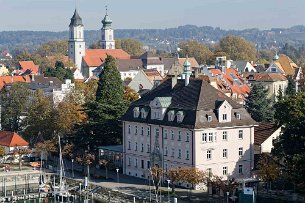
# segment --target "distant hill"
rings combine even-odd
[[[269,30],[260,30],[255,28],[242,30],[224,30],[218,27],[214,28],[215,27],[206,26],[200,27],[192,25],[184,25],[177,28],[159,29],[121,29],[115,30],[115,38],[132,38],[141,41],[145,44],[154,48],[169,51],[175,50],[178,43],[186,40],[195,39],[207,44],[212,44],[219,41],[222,38],[228,35],[234,35],[241,36],[254,43],[259,49],[268,48],[275,46],[283,46],[286,42],[295,47],[305,44],[305,26],[300,25],[289,28],[273,28]],[[68,32],[26,31],[4,31],[0,33],[0,50],[4,50],[6,49],[12,52],[22,49],[35,50],[40,45],[51,40],[68,39]],[[88,46],[100,39],[100,31],[91,30],[89,31],[85,31],[86,43]]]

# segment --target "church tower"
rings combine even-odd
[[[75,10],[73,17],[72,15],[71,21],[69,27],[69,43],[68,52],[69,59],[71,59],[75,64],[77,69],[81,72],[82,58],[85,54],[85,50],[84,31],[84,25],[82,24],[82,20],[78,13],[76,9]]]
[[[102,35],[101,38],[101,45],[102,49],[115,49],[114,31],[113,30],[111,25],[112,23],[112,21],[108,15],[107,11],[107,7],[106,10],[106,14],[103,20],[102,21],[103,26],[101,30]]]

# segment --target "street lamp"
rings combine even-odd
[[[167,180],[168,186],[168,202],[170,202],[170,193],[169,195],[170,187],[170,180]]]
[[[117,183],[119,183],[119,168],[116,168],[117,176]]]
[[[72,165],[72,178],[74,178],[74,159],[71,159]]]

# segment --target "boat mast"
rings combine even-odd
[[[63,188],[62,187],[63,170],[62,165],[62,158],[61,143],[60,137],[58,134],[59,144],[59,157],[60,161],[59,159],[60,165],[60,179],[59,188],[61,192]]]

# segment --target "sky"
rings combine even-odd
[[[305,24],[305,0],[0,0],[0,31],[23,30],[48,31],[63,31],[68,30],[69,23],[76,6],[82,19],[86,30],[97,30],[101,28],[101,21],[105,14],[105,6],[108,5],[108,13],[112,20],[114,29],[137,28],[143,29],[152,28],[170,28],[188,24],[200,26],[208,26],[219,27],[225,29],[236,29],[257,28],[261,29],[282,28]]]

